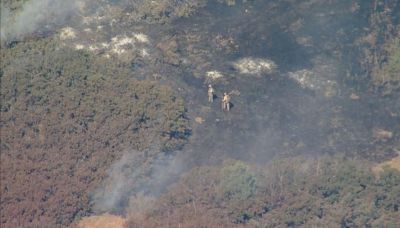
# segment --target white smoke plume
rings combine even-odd
[[[16,9],[11,9],[3,0],[1,3],[1,43],[10,41],[23,39],[26,36],[39,31],[42,32],[50,31],[55,28],[77,19],[79,10],[79,0],[70,0],[66,1],[56,0],[30,0],[25,2],[22,6]]]
[[[111,167],[108,172],[108,176],[103,182],[102,186],[96,190],[93,196],[94,206],[95,211],[100,212],[118,212],[128,207],[129,203],[128,199],[139,195],[142,196],[156,197],[165,191],[166,187],[178,179],[185,167],[182,157],[179,153],[172,155],[167,155],[158,151],[147,151],[143,152],[133,151],[126,151],[120,160],[116,161]],[[148,158],[154,156],[154,158]]]

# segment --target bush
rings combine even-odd
[[[246,200],[252,196],[253,196],[256,191],[257,185],[257,180],[255,174],[250,171],[248,166],[244,162],[238,161],[233,162],[224,164],[220,174],[220,182],[217,188],[220,196],[225,200],[229,201],[230,200],[236,201],[237,200],[242,201]]]
[[[384,45],[384,49],[386,56],[386,61],[383,63],[372,72],[372,78],[375,85],[383,87],[384,91],[384,94],[389,94],[393,92],[391,91],[397,90],[400,86],[400,41],[399,37],[389,41]]]

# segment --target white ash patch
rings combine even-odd
[[[103,42],[100,44],[102,47],[103,48],[107,48],[111,45],[109,43]]]
[[[275,63],[271,60],[258,58],[247,57],[239,60],[233,63],[234,68],[239,71],[239,73],[243,74],[256,75],[260,75],[266,73],[271,73],[275,71],[277,67]]]
[[[305,69],[297,71],[288,73],[289,78],[295,81],[300,87],[304,89],[308,89],[322,94],[324,96],[329,98],[334,96],[338,94],[339,92],[339,87],[336,81],[320,77],[317,73]]]
[[[63,40],[72,39],[76,38],[76,31],[71,27],[63,27],[65,28],[61,29],[60,35],[60,39]]]
[[[126,52],[128,47],[134,48],[133,47],[135,43],[135,39],[131,37],[123,36],[118,35],[118,36],[112,38],[110,44],[111,48],[112,46],[111,52],[118,54],[121,54]]]
[[[125,51],[123,48],[123,46],[128,46],[135,47],[133,46],[137,43],[149,43],[149,39],[148,38],[145,34],[139,33],[133,33],[132,37],[118,35],[118,36],[112,38],[111,41],[110,46],[114,46],[113,47],[112,51],[116,53],[125,52]]]
[[[76,27],[66,27],[60,30],[56,36],[61,40],[63,45],[68,46],[77,50],[83,50],[107,57],[117,57],[123,59],[130,59],[138,57],[150,58],[152,53],[150,48],[151,42],[149,37],[145,34],[138,31],[126,31],[121,34],[116,33],[112,33],[110,38],[110,31],[113,31],[112,26],[119,22],[113,17],[124,11],[118,6],[102,3],[98,6],[99,3],[93,0],[78,0],[77,8],[79,11],[82,21],[82,23]],[[98,8],[95,13],[89,12],[93,4]]]
[[[212,80],[216,80],[220,79],[224,77],[222,73],[218,71],[208,71],[207,73],[206,71],[206,76],[207,78]]]
[[[87,17],[82,17],[82,23],[86,25],[97,24],[101,22],[106,21],[107,18],[104,16],[85,16]]]
[[[150,55],[146,49],[142,49],[140,54],[141,54],[142,57],[149,57]]]
[[[150,54],[147,47],[150,42],[148,37],[144,34],[140,33],[132,33],[132,36],[122,35],[117,35],[112,38],[107,42],[103,40],[101,41],[93,41],[88,38],[83,38],[80,43],[73,42],[72,45],[77,50],[85,50],[98,53],[102,53],[105,55],[109,56],[113,54],[119,55],[126,54],[135,54],[147,58],[151,55]]]
[[[149,43],[149,39],[148,36],[142,33],[133,33],[133,37],[135,38],[137,42],[144,43]]]
[[[125,36],[118,35],[118,36],[112,38],[111,40],[111,44],[115,45],[116,46],[121,46],[129,44],[134,44],[135,42],[136,41],[132,38]]]
[[[313,90],[316,88],[317,88],[317,76],[311,71],[303,69],[295,72],[289,72],[289,78],[290,78],[298,83],[303,89],[307,88]]]
[[[85,49],[85,45],[81,44],[76,44],[75,47],[76,50],[81,50]]]
[[[118,54],[122,54],[127,52],[128,51],[134,51],[138,54],[143,57],[147,57],[150,56],[146,48],[143,48],[143,44],[149,44],[150,42],[148,36],[142,33],[132,33],[132,36],[120,35],[116,36],[112,38],[110,43],[108,43],[108,46],[103,44],[103,46],[111,47],[111,52]]]

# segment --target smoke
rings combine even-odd
[[[14,40],[19,40],[30,34],[37,32],[45,32],[50,31],[60,26],[64,25],[77,19],[79,6],[80,1],[76,0],[63,1],[51,0],[31,0],[26,2],[17,9],[13,10],[2,1],[1,6],[1,39],[2,43]]]
[[[166,187],[177,179],[185,168],[182,157],[179,153],[172,155],[166,155],[157,150],[148,150],[143,152],[135,151],[126,151],[123,155],[120,160],[116,161],[110,168],[108,172],[108,176],[103,182],[102,186],[96,190],[93,196],[94,206],[95,211],[100,212],[119,212],[129,207],[131,211],[135,205],[129,205],[129,198],[157,197],[165,191]]]

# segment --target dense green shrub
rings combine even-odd
[[[257,180],[255,174],[250,171],[248,166],[243,162],[237,161],[232,163],[224,165],[222,169],[221,168],[220,181],[218,187],[218,191],[221,196],[224,200],[246,200],[252,196],[255,192],[257,187]]]

